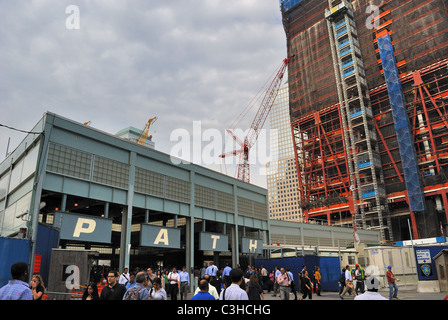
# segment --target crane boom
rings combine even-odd
[[[150,118],[146,124],[144,129],[140,137],[140,138],[137,139],[136,142],[141,145],[145,145],[148,138],[150,126],[157,120],[157,117],[152,117],[154,118]]]
[[[253,121],[247,136],[246,135],[245,143],[249,149],[256,143],[260,131],[264,125],[269,113],[278,93],[286,68],[289,62],[293,57],[292,55],[291,57],[284,59],[282,64],[276,75],[268,88],[264,97],[262,101],[259,109]]]
[[[249,152],[250,148],[256,143],[260,131],[264,125],[275,100],[288,64],[294,55],[284,59],[282,64],[268,88],[250,128],[248,133],[243,142],[240,140],[229,130],[226,131],[231,134],[233,138],[241,147],[240,149],[220,155],[219,157],[234,156],[239,155],[238,171],[237,176],[238,179],[249,183],[250,181]]]

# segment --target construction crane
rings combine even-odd
[[[277,95],[287,66],[290,61],[295,56],[293,55],[284,59],[274,78],[266,91],[263,99],[257,113],[245,138],[242,142],[231,130],[227,129],[225,130],[228,132],[241,148],[237,150],[232,151],[219,155],[220,158],[224,158],[230,156],[235,156],[239,155],[239,159],[237,175],[238,179],[248,183],[250,182],[249,152],[251,148],[256,142],[261,129],[264,125]]]
[[[136,142],[141,145],[145,145],[148,138],[148,135],[151,141],[151,136],[149,136],[149,131],[150,127],[157,119],[157,117],[152,117],[154,118],[150,118],[146,124],[144,129],[140,137],[141,138],[136,139]]]

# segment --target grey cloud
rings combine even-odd
[[[203,128],[215,128],[223,132],[253,97],[286,55],[285,39],[277,0],[128,0],[81,0],[42,0],[38,1],[2,0],[0,4],[0,18],[4,27],[0,31],[0,88],[2,117],[1,123],[29,130],[47,110],[80,122],[91,120],[94,127],[112,133],[131,125],[142,129],[149,117],[158,116],[158,122],[154,125],[156,148],[168,153],[172,144],[169,140],[170,132],[179,126],[191,131],[192,121],[203,121]],[[73,4],[80,8],[80,30],[67,30],[65,7]],[[0,128],[0,158],[3,157],[8,137],[12,137],[11,148],[16,147],[24,135]],[[245,123],[250,124],[250,116]]]

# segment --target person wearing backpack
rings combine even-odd
[[[128,273],[129,269],[128,268],[124,268],[124,270],[122,274],[120,276],[118,280],[119,285],[120,284],[124,284],[122,285],[126,286],[130,279],[129,278],[129,271]]]
[[[259,282],[258,276],[255,274],[251,274],[249,282],[246,283],[247,287],[246,291],[249,300],[264,300],[264,297],[263,290]]]
[[[363,294],[365,290],[364,288],[365,273],[363,268],[361,268],[357,263],[355,272],[356,284],[355,290],[358,295],[358,288],[362,295]]]
[[[345,285],[345,270],[346,272],[345,267],[344,269],[343,267],[341,272],[342,272],[339,277],[338,279],[338,283],[340,288],[339,291],[339,295],[344,291]]]
[[[149,293],[147,289],[146,288],[146,283],[147,281],[145,272],[138,272],[136,278],[135,277],[136,284],[132,287],[127,290],[123,297],[123,300],[148,300],[149,298]]]

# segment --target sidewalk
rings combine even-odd
[[[448,292],[434,293],[418,293],[415,289],[411,290],[400,290],[399,288],[398,295],[399,300],[443,300],[444,297],[447,296]],[[339,296],[338,292],[325,292],[325,291],[321,293],[321,296],[317,296],[314,292],[312,298],[314,300],[342,300]],[[275,297],[272,297],[272,293],[264,293],[265,300],[280,300],[279,296]],[[389,289],[383,289],[378,292],[387,299],[389,298]],[[343,300],[354,300],[354,295],[344,294]],[[290,293],[290,300],[294,299],[294,295]],[[298,299],[302,296],[298,291],[297,294]]]
[[[418,293],[415,289],[411,290],[400,290],[399,288],[398,295],[399,300],[443,300],[444,297],[448,295],[448,292],[434,293]],[[338,292],[327,292],[323,291],[320,297],[313,293],[312,299],[317,301],[332,300],[342,300],[339,296]],[[264,299],[267,301],[276,300],[280,301],[279,293],[275,298],[272,292],[268,293],[265,291],[264,295]],[[379,291],[381,295],[388,299],[389,291],[384,289]],[[343,300],[354,300],[354,296],[346,293]],[[290,300],[294,300],[294,296],[291,292],[290,296]],[[192,293],[188,293],[188,299],[192,298]],[[297,298],[300,299],[301,295],[298,291],[297,294]],[[309,299],[307,298],[305,301]]]

